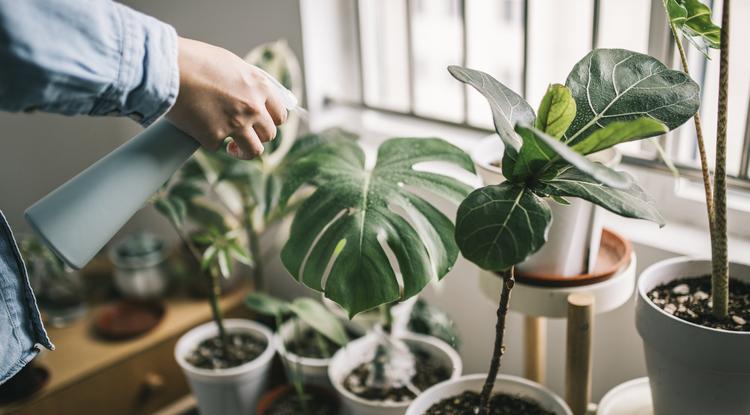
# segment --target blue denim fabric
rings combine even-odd
[[[179,74],[177,60],[177,35],[172,27],[153,18],[108,0],[0,0],[0,110],[15,112],[36,110],[71,115],[113,115],[128,116],[146,126],[167,112],[176,99],[179,88]]]
[[[1,210],[0,213],[0,385],[19,371],[36,356],[42,347],[54,349],[44,329],[35,298],[29,283],[27,272],[11,230]]]

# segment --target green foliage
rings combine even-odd
[[[345,345],[349,340],[347,333],[341,321],[332,313],[321,304],[313,299],[302,297],[298,298],[291,302],[287,302],[276,298],[267,294],[254,292],[248,295],[245,301],[245,305],[252,310],[258,313],[266,315],[273,316],[278,322],[282,321],[284,317],[293,316],[304,322],[314,330],[340,346]]]
[[[664,0],[665,6],[668,16],[670,24],[677,30],[681,31],[684,36],[701,52],[708,57],[708,48],[718,49],[720,46],[720,32],[721,28],[713,23],[711,19],[711,9],[700,0]]]
[[[525,101],[490,76],[481,72],[453,67],[448,69],[457,79],[474,87],[486,97],[492,109],[496,129],[505,146],[501,167],[507,181],[498,185],[490,185],[472,192],[461,204],[458,211],[455,235],[461,254],[484,269],[502,271],[520,263],[546,243],[551,217],[545,197],[566,205],[569,197],[582,198],[622,216],[650,220],[663,225],[663,219],[651,201],[630,175],[617,171],[583,157],[621,143],[660,135],[681,125],[695,114],[699,105],[699,88],[686,74],[669,69],[653,57],[621,49],[596,49],[574,66],[564,86],[552,85],[543,99],[536,118]],[[513,109],[518,109],[523,115],[515,115]]]
[[[282,261],[289,272],[299,281],[316,290],[325,292],[326,297],[338,303],[352,315],[385,304],[416,295],[433,278],[442,278],[450,269],[459,255],[453,236],[453,225],[450,219],[415,193],[414,188],[433,192],[452,202],[459,203],[471,188],[453,177],[414,169],[416,163],[439,161],[451,163],[471,172],[475,170],[469,155],[441,139],[394,138],[384,142],[379,148],[374,168],[366,168],[364,151],[352,140],[340,140],[334,145],[326,145],[318,151],[309,152],[290,165],[281,195],[282,203],[306,183],[316,189],[301,205],[292,224],[290,236],[282,251]],[[384,246],[391,251],[400,271],[401,285]]]
[[[413,307],[408,324],[408,329],[415,333],[436,337],[451,345],[454,349],[458,350],[461,344],[458,330],[454,322],[447,313],[419,298]]]
[[[540,104],[534,127],[545,132],[555,138],[560,139],[567,130],[576,115],[576,105],[569,88],[559,84],[551,84],[548,89]]]

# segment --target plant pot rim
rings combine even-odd
[[[681,256],[671,258],[654,263],[642,271],[637,283],[637,289],[638,295],[643,302],[647,305],[648,309],[656,312],[674,323],[679,323],[708,332],[712,332],[717,334],[737,336],[750,336],[750,332],[734,331],[709,327],[684,320],[668,313],[653,303],[647,294],[650,289],[645,286],[650,283],[649,278],[643,278],[652,274],[660,268],[679,263],[687,262],[706,263],[711,263],[711,258],[700,256]],[[746,267],[750,267],[750,265],[736,262],[729,262],[733,264]],[[684,275],[671,277],[670,280],[687,277]]]
[[[301,356],[294,353],[286,349],[284,338],[282,334],[282,329],[291,325],[296,317],[293,317],[282,324],[273,335],[275,345],[276,349],[281,356],[293,363],[308,366],[321,368],[326,367],[330,364],[332,357],[326,358],[317,358]]]
[[[174,353],[175,360],[184,371],[198,377],[209,379],[216,379],[236,377],[260,368],[271,361],[275,353],[273,335],[269,329],[263,325],[252,320],[240,319],[224,319],[224,325],[227,332],[238,332],[242,331],[260,334],[266,341],[266,347],[262,353],[254,359],[241,365],[229,368],[217,369],[211,369],[197,368],[186,361],[185,355],[200,342],[210,337],[217,335],[218,329],[213,321],[207,322],[193,328],[181,336],[175,346]]]
[[[551,397],[556,404],[567,411],[572,415],[566,402],[559,396],[550,389],[545,386],[530,380],[517,376],[505,374],[498,374],[495,379],[498,381],[507,381],[520,384],[538,390]],[[457,378],[447,380],[432,386],[421,393],[420,396],[425,396],[432,393],[437,389],[453,384],[473,382],[484,382],[487,376],[487,373],[475,373],[461,376]],[[496,390],[498,385],[494,385],[493,392],[503,392]],[[444,395],[441,400],[450,397]],[[413,414],[411,412],[407,412],[407,415]]]
[[[286,383],[277,386],[265,392],[260,398],[256,407],[256,413],[262,415],[274,402],[290,393],[294,393],[294,389],[292,385]],[[340,406],[337,401],[334,391],[329,388],[322,387],[317,385],[304,384],[305,391],[314,390],[321,394],[327,395],[335,404],[336,408]]]
[[[333,356],[332,361],[328,368],[329,378],[334,389],[343,396],[361,405],[366,406],[385,408],[401,408],[405,409],[414,401],[402,402],[390,402],[370,400],[362,398],[347,390],[342,384],[341,380],[336,380],[333,374],[333,362],[340,353],[339,359],[343,359],[343,353],[346,351],[347,347],[363,341],[369,340],[366,333],[365,336],[350,342],[347,346],[343,347]],[[404,340],[408,342],[425,343],[438,349],[442,352],[446,354],[453,365],[453,372],[448,380],[452,380],[460,377],[463,369],[462,361],[457,351],[445,342],[435,337],[408,332],[396,334],[397,338]]]

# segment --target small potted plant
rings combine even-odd
[[[286,302],[261,293],[252,293],[246,300],[246,304],[251,310],[274,318],[278,328],[275,337],[276,348],[282,360],[289,384],[282,385],[268,392],[260,402],[257,411],[259,415],[267,415],[297,413],[308,415],[324,415],[336,413],[338,409],[338,401],[330,389],[327,372],[331,356],[349,341],[350,336],[341,320],[316,301],[305,297],[298,298],[291,302]]]
[[[661,217],[646,195],[628,174],[610,169],[585,157],[620,143],[661,134],[684,123],[698,108],[698,86],[684,73],[670,70],[657,60],[649,56],[621,49],[599,49],[591,52],[573,67],[565,85],[554,85],[549,88],[537,113],[518,95],[485,73],[461,67],[450,67],[449,71],[457,79],[474,87],[489,100],[496,130],[504,145],[501,167],[505,182],[476,189],[461,204],[457,213],[455,237],[462,254],[483,269],[496,272],[503,281],[498,309],[493,353],[487,375],[470,376],[438,385],[426,391],[411,405],[407,414],[472,413],[486,414],[505,411],[530,414],[571,414],[570,410],[562,400],[540,385],[512,376],[498,375],[504,350],[503,339],[509,300],[514,283],[514,267],[542,247],[547,239],[552,218],[549,203],[567,204],[570,197],[584,199],[620,215],[663,223]]]
[[[169,275],[165,264],[167,257],[167,245],[164,240],[150,233],[137,233],[128,236],[119,241],[110,249],[109,257],[115,268],[113,279],[120,294],[126,298],[134,300],[151,300],[163,297],[169,286]]]
[[[453,224],[449,218],[417,194],[415,188],[432,192],[457,203],[471,190],[469,186],[450,176],[414,168],[419,163],[434,161],[448,162],[473,173],[473,163],[466,153],[441,139],[431,138],[394,138],[380,145],[374,166],[366,166],[364,150],[353,140],[322,147],[303,161],[295,163],[281,190],[280,204],[307,184],[315,189],[295,213],[288,240],[282,250],[282,262],[295,278],[309,287],[324,292],[325,297],[339,304],[350,317],[382,305],[383,324],[336,353],[329,367],[329,377],[340,396],[345,410],[357,414],[402,414],[412,399],[428,386],[446,377],[453,378],[460,374],[461,364],[456,351],[439,339],[408,333],[394,333],[392,329],[392,304],[414,297],[430,280],[442,278],[450,269],[458,256],[458,249],[452,237]],[[388,259],[393,254],[395,268]]]
[[[750,290],[750,267],[727,261],[727,198],[726,177],[728,93],[730,0],[723,1],[721,29],[711,22],[711,10],[698,0],[665,0],[665,6],[684,70],[688,71],[688,62],[682,40],[683,35],[708,56],[708,48],[720,48],[719,90],[715,172],[712,186],[703,141],[702,128],[698,114],[694,118],[701,157],[712,251],[710,258],[674,258],[659,262],[644,270],[639,280],[636,308],[636,326],[643,340],[655,414],[750,414],[750,357],[750,307],[748,301]]]
[[[45,245],[34,236],[29,235],[20,240],[20,248],[29,276],[30,281],[46,323],[53,327],[64,327],[83,316],[87,312],[85,284],[80,273],[67,267],[62,260]]]

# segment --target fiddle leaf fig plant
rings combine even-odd
[[[662,225],[664,221],[652,202],[630,176],[589,160],[586,156],[624,142],[660,135],[682,124],[696,113],[699,105],[699,87],[685,73],[671,70],[653,57],[621,49],[596,49],[575,65],[564,85],[551,84],[540,105],[538,114],[519,96],[486,73],[453,66],[448,70],[457,79],[475,88],[486,97],[491,107],[497,133],[505,145],[501,168],[506,180],[499,184],[488,185],[472,192],[460,205],[457,213],[455,237],[461,253],[481,268],[497,272],[503,281],[497,316],[495,345],[488,375],[481,396],[480,413],[489,414],[489,402],[503,352],[503,337],[508,304],[514,283],[514,266],[544,246],[552,219],[548,200],[564,203],[568,197],[579,197],[622,216],[650,220]]]
[[[282,204],[305,183],[316,189],[302,204],[295,215],[288,241],[280,254],[284,265],[297,280],[316,290],[324,292],[326,297],[341,305],[351,316],[379,305],[405,299],[417,294],[430,280],[442,278],[453,266],[458,254],[451,220],[414,191],[427,190],[457,204],[470,192],[470,186],[450,176],[415,168],[418,163],[441,161],[451,163],[462,169],[474,173],[474,166],[470,157],[457,147],[437,138],[393,138],[379,146],[376,162],[373,167],[366,166],[364,150],[355,142],[351,141],[328,146],[293,165],[282,190],[280,200]],[[399,277],[390,260],[389,250],[398,266]]]
[[[701,53],[708,57],[708,48],[720,49],[720,32],[721,28],[713,23],[711,19],[712,14],[710,8],[699,0],[664,0],[665,7],[668,15],[670,25],[684,34],[685,38],[689,40]]]

